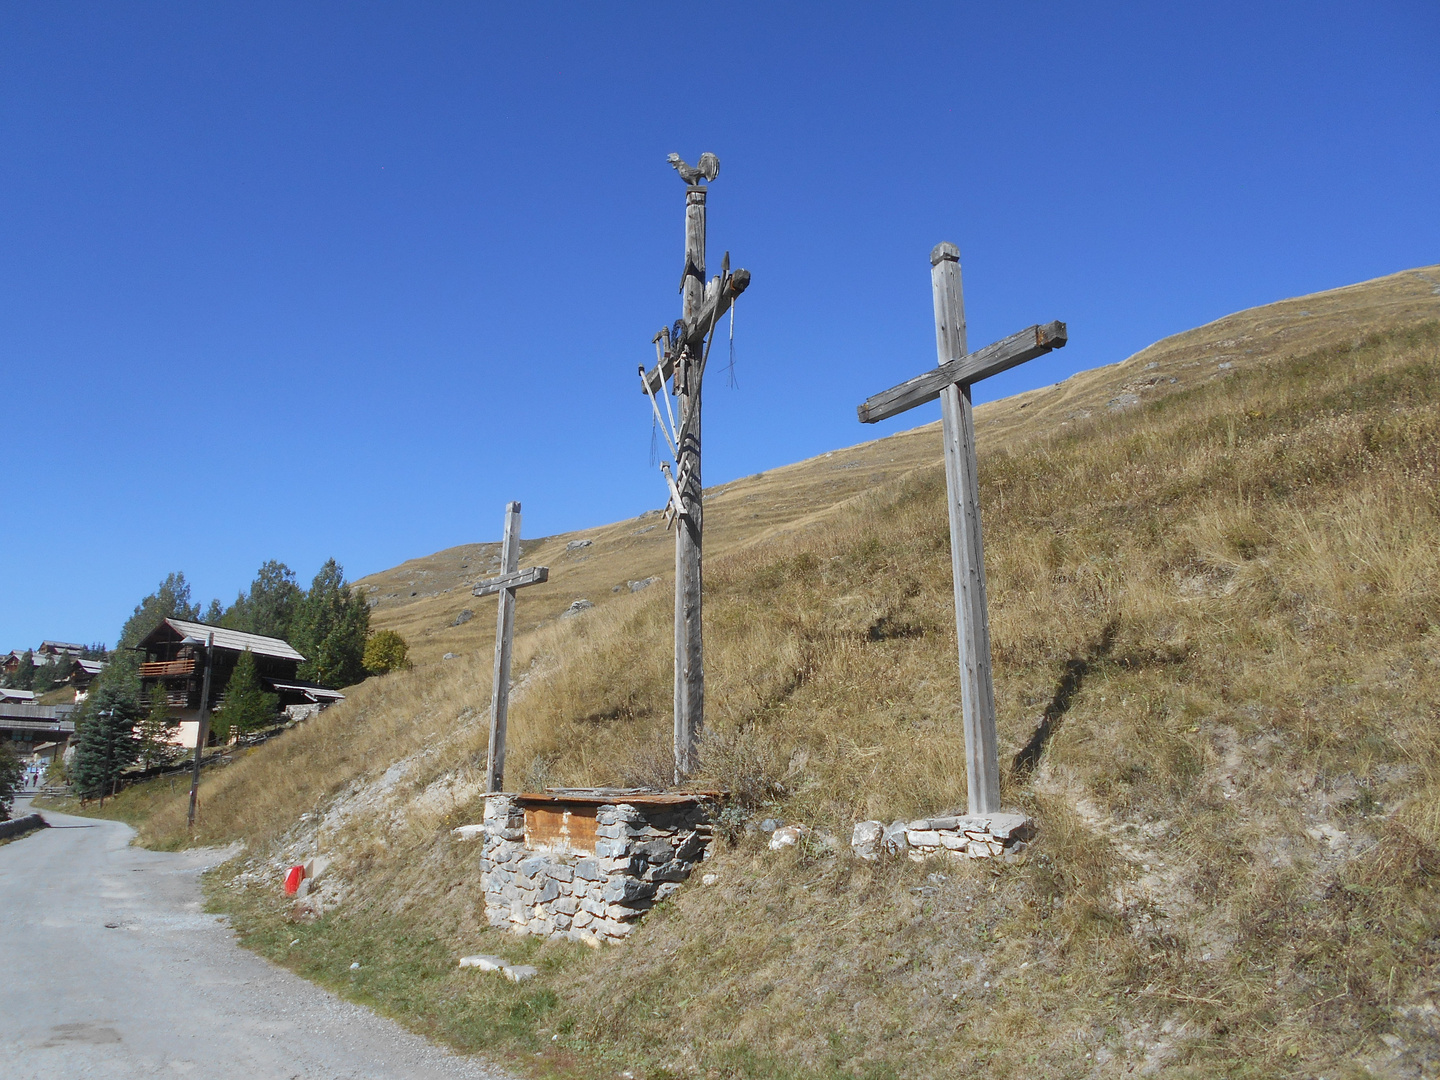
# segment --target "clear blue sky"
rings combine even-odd
[[[961,246],[972,348],[1039,320],[1066,319],[1072,345],[982,387],[996,397],[1123,358],[1160,337],[1249,306],[1440,260],[1440,8],[1433,3],[990,4],[952,2],[882,5],[8,3],[0,11],[0,347],[5,382],[0,440],[9,479],[0,544],[0,648],[33,646],[42,638],[113,642],[130,608],[170,570],[185,570],[199,599],[232,599],[266,558],[285,560],[306,580],[333,554],[353,578],[451,545],[497,538],[504,501],[522,499],[528,536],[600,525],[662,504],[662,479],[649,463],[650,419],[634,373],[655,331],[678,315],[683,189],[664,156],[717,152],[723,165],[710,197],[711,272],[725,249],[754,276],[736,319],[737,390],[712,372],[706,399],[705,481],[711,485],[934,419],[935,405],[873,429],[855,422],[858,401],[935,363],[927,253],[942,238]]]

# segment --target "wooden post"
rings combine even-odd
[[[941,390],[942,428],[961,682],[962,710],[966,745],[968,808],[970,814],[988,814],[1000,811],[998,751],[980,514],[978,472],[970,386],[951,383]],[[931,251],[932,283],[938,362],[944,366],[968,355],[958,247],[942,242]]]
[[[490,733],[486,771],[487,792],[495,793],[503,790],[505,749],[508,715],[508,704],[516,590],[524,586],[541,583],[548,579],[548,567],[535,567],[519,572],[521,505],[517,500],[507,503],[504,525],[500,576],[475,585],[471,593],[476,597],[497,593],[499,597],[493,677]]]
[[[510,682],[515,603],[515,591],[503,588],[499,593],[495,653],[493,673],[490,738],[487,759],[487,792],[503,791],[504,762],[508,715],[508,694]],[[517,500],[506,505],[501,558],[501,574],[509,574],[518,570],[521,505]]]
[[[205,743],[208,738],[209,714],[209,702],[211,683],[214,635],[213,631],[207,633],[206,646],[206,663],[202,685],[202,691],[197,728],[195,754],[192,772],[192,783],[189,800],[188,819],[188,827],[193,828],[197,812],[198,798],[198,789],[201,771],[201,757]]]
[[[706,281],[706,185],[701,181],[714,181],[720,165],[715,155],[706,152],[694,168],[672,153],[668,159],[686,184],[685,261],[681,282],[682,318],[672,327],[663,328],[652,340],[658,355],[654,369],[640,368],[642,390],[649,399],[656,423],[664,427],[676,457],[674,475],[662,464],[671,496],[666,521],[677,520],[676,554],[673,735],[675,767],[674,778],[677,785],[698,769],[698,746],[704,726],[704,690],[702,612],[703,487],[701,477],[701,393],[708,347],[720,319],[750,283],[750,272],[741,268],[730,274],[728,252],[722,262],[722,273],[712,281]],[[671,433],[655,399],[665,392],[668,379],[678,400],[678,429]]]
[[[942,408],[942,430],[961,682],[962,711],[966,747],[968,812],[975,816],[1000,811],[998,750],[979,498],[978,470],[970,384],[1066,345],[1068,331],[1062,322],[1032,326],[972,354],[968,353],[958,247],[948,242],[937,245],[930,253],[938,367],[867,399],[857,410],[860,421],[872,424],[939,397]]]
[[[703,375],[699,347],[683,346],[677,369],[680,423],[676,469],[684,513],[678,518],[676,540],[674,747],[675,767],[674,778],[677,785],[698,768],[698,745],[704,723],[704,685],[702,623],[702,558],[703,516],[701,472],[701,395]],[[705,298],[706,187],[691,183],[686,188],[685,253],[682,314],[687,326],[699,318]]]

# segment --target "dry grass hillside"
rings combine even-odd
[[[1100,413],[1123,410],[1262,360],[1282,359],[1377,332],[1440,317],[1440,265],[1402,272],[1361,284],[1250,309],[1165,339],[1120,363],[1080,373],[1060,383],[982,406],[976,411],[981,447],[988,452],[1021,447],[1038,434],[1072,426]],[[861,444],[706,490],[706,553],[712,558],[790,531],[837,511],[847,501],[939,461],[938,423]],[[493,650],[493,601],[473,601],[469,585],[498,571],[500,508],[495,509],[496,540],[450,548],[358,580],[373,605],[373,626],[398,630],[409,640],[417,662],[438,661],[443,654]],[[575,599],[588,599],[600,606],[629,591],[630,583],[673,574],[673,539],[657,512],[598,528],[523,541],[525,562],[550,566],[550,583],[527,589],[516,613],[520,632],[551,624]],[[476,618],[457,626],[454,620],[468,607]],[[592,540],[588,547],[567,552],[567,543]]]
[[[691,885],[651,913],[627,945],[603,950],[512,938],[484,928],[475,851],[447,829],[478,818],[489,671],[489,613],[460,589],[487,553],[455,548],[366,581],[381,597],[374,619],[422,642],[417,669],[366,682],[341,705],[209,780],[198,841],[245,839],[248,849],[213,890],[253,948],[456,1046],[487,1051],[539,1075],[651,1077],[1435,1076],[1440,1064],[1440,355],[1440,267],[1232,315],[1107,367],[978,411],[1004,801],[1035,816],[1041,834],[1020,865],[863,863],[821,842],[777,854],[744,827],[746,813],[776,814],[843,838],[857,818],[908,818],[965,804],[943,479],[933,427],[866,444],[708,492],[706,777],[735,794],[712,886]],[[582,534],[592,546],[563,554],[577,534],[540,540],[525,556],[552,565],[551,585],[527,591],[511,719],[510,771],[517,785],[659,782],[669,772],[669,580],[632,593],[624,583],[666,571],[670,541],[645,518]],[[293,925],[278,894],[279,866],[319,849],[337,854],[320,920]],[[154,789],[121,798],[153,845],[185,842],[181,796]],[[518,987],[454,968],[455,957],[480,950],[531,961],[542,976]],[[575,619],[557,615],[579,595],[597,603]]]

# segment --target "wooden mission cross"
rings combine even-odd
[[[942,427],[960,663],[962,703],[967,763],[968,810],[972,816],[1000,811],[998,754],[979,499],[978,473],[970,385],[1067,344],[1066,325],[1059,321],[1033,326],[973,353],[968,353],[958,247],[945,241],[931,250],[932,286],[939,367],[871,397],[857,409],[860,421],[872,424],[939,397],[942,405]]]
[[[526,586],[548,581],[548,567],[535,567],[519,570],[521,505],[517,500],[507,503],[504,527],[500,575],[476,584],[471,592],[477,597],[499,593],[489,748],[487,758],[487,792],[503,791],[504,762],[516,590]]]

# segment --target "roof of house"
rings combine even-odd
[[[302,693],[316,702],[325,701],[337,701],[344,700],[345,694],[311,684],[268,679],[266,681],[271,688],[277,691],[289,691]]]
[[[56,652],[79,653],[85,651],[86,645],[45,640],[41,644],[36,652]]]
[[[102,661],[90,660],[81,658],[77,658],[75,662],[85,673],[92,676],[100,673],[107,664]]]
[[[33,702],[37,694],[33,691],[29,690],[0,688],[0,701],[7,701],[25,703]]]
[[[203,640],[213,632],[215,647],[237,652],[249,651],[255,654],[299,661],[306,658],[284,640],[191,621],[167,618],[144,641],[150,641],[166,625],[182,637],[190,636]]]

